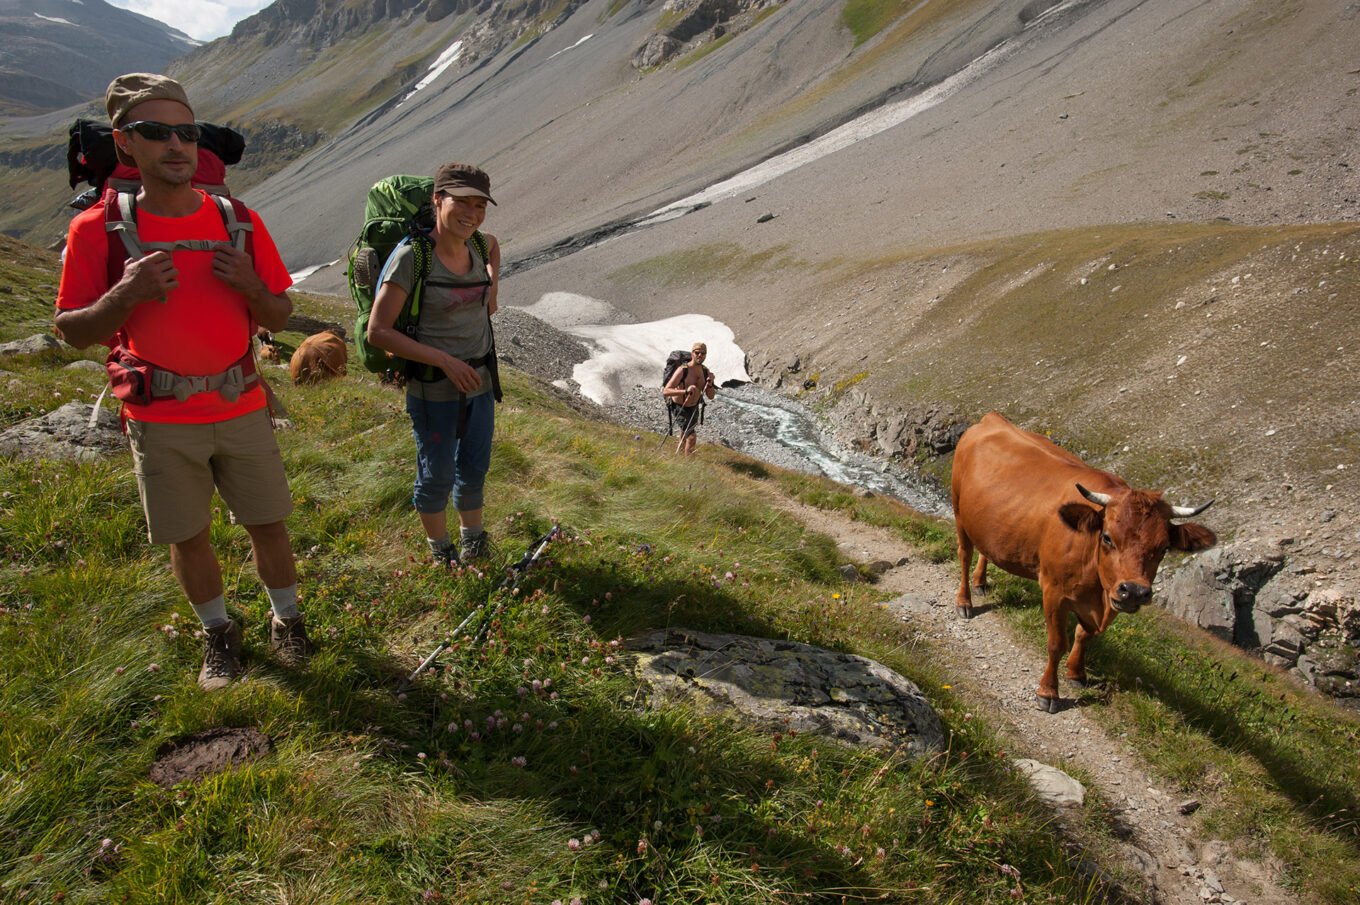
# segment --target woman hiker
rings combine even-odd
[[[475,235],[492,203],[489,175],[467,163],[446,163],[437,170],[433,189],[434,226],[428,274],[422,292],[418,330],[413,338],[393,327],[416,281],[416,248],[410,243],[400,246],[390,259],[377,294],[367,330],[368,342],[405,360],[428,366],[407,381],[407,407],[418,448],[413,500],[435,560],[447,565],[487,557],[489,538],[483,526],[483,487],[490,463],[494,420],[494,353],[490,315],[495,313],[501,250],[494,236],[485,235],[484,254]],[[460,528],[457,547],[451,538],[446,511],[451,495]]]

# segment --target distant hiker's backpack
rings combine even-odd
[[[105,197],[107,189],[136,192],[140,187],[140,176],[136,169],[119,162],[116,156],[111,126],[78,117],[70,127],[67,153],[69,185],[74,190],[84,181],[91,187],[70,202],[70,206],[78,210],[86,210]],[[208,123],[199,123],[202,133],[198,146],[198,166],[192,179],[195,186],[215,195],[231,195],[225,183],[226,167],[234,165],[241,160],[244,150],[244,136],[231,128]]]
[[[402,310],[394,323],[394,328],[413,338],[417,335],[424,284],[430,271],[434,250],[430,235],[434,228],[433,178],[395,174],[375,183],[367,194],[362,229],[349,254],[347,277],[351,295],[358,309],[354,338],[358,357],[366,369],[375,373],[393,372],[408,377],[411,364],[369,344],[366,335],[373,305],[383,277],[396,249],[402,244],[411,244],[415,254],[415,282]],[[489,262],[489,248],[484,235],[480,231],[473,233],[473,242],[484,261]]]
[[[692,359],[691,352],[684,350],[675,350],[668,354],[663,371],[661,385],[664,390],[677,370],[687,367]],[[696,413],[686,409],[669,399],[665,399],[668,417],[668,436],[673,433],[674,422],[678,409],[681,417],[685,417],[692,422]],[[697,410],[698,424],[703,425],[703,411],[706,405],[704,398],[701,393],[699,404],[695,407]],[[706,378],[710,373],[706,366],[700,365]],[[686,426],[693,427],[692,423]]]

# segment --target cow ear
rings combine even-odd
[[[1195,523],[1174,524],[1170,524],[1170,544],[1173,549],[1191,553],[1198,552],[1213,547],[1218,542],[1215,533],[1202,525]]]
[[[1097,509],[1083,503],[1069,502],[1060,507],[1059,514],[1062,521],[1075,531],[1094,533],[1100,531],[1103,525],[1103,510]]]

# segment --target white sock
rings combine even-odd
[[[460,538],[465,541],[478,537],[485,533],[483,527],[479,526],[475,528],[460,527]]]
[[[266,588],[274,616],[280,619],[287,619],[296,618],[299,614],[297,603],[297,584],[283,588],[276,589]]]
[[[229,617],[225,608],[224,595],[220,594],[214,598],[202,604],[190,604],[193,610],[205,629],[217,627],[229,621]]]
[[[440,538],[433,538],[427,537],[427,542],[433,554],[437,555],[446,551],[452,546],[452,542],[449,533],[445,532]]]

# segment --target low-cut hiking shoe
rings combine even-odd
[[[464,563],[469,563],[476,560],[484,559],[490,556],[492,552],[490,537],[485,530],[476,535],[460,538],[458,557]]]
[[[271,617],[270,646],[279,662],[288,667],[298,667],[304,665],[312,652],[312,646],[306,634],[303,614],[298,616],[284,619],[276,616]]]
[[[440,550],[432,551],[432,558],[434,563],[438,566],[447,570],[457,569],[461,564],[457,546],[452,544]]]
[[[215,691],[225,687],[241,674],[242,630],[236,622],[229,620],[221,625],[206,629],[204,660],[197,682],[204,691]]]

